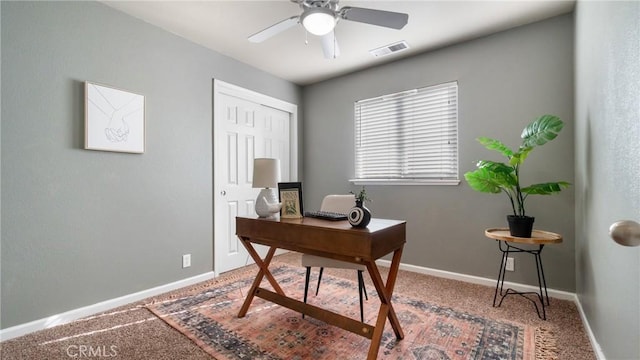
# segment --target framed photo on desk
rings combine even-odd
[[[301,182],[286,182],[284,183],[278,183],[279,200],[282,204],[280,216],[282,218],[302,218],[304,213],[303,208],[302,186]]]

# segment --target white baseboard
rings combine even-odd
[[[0,341],[7,340],[40,330],[70,322],[88,316],[143,299],[214,278],[216,274],[210,272],[171,283],[95,304],[27,323],[0,330]],[[412,265],[406,264],[401,264],[400,269],[433,276],[471,283],[493,287],[497,283],[495,279],[486,278]],[[598,360],[606,360],[604,355],[590,327],[579,300],[576,294],[560,290],[548,289],[549,297],[572,301],[576,304],[586,331]],[[505,282],[505,285],[519,291],[537,291],[538,287],[517,283]],[[376,260],[379,266],[390,267],[390,260]]]
[[[590,341],[593,350],[598,360],[606,360],[605,356],[591,329],[588,319],[587,319],[580,301],[576,294],[574,301],[577,307],[584,326]]]
[[[4,341],[30,333],[70,322],[78,319],[108,310],[153,296],[211,279],[215,277],[214,272],[208,272],[203,274],[138,292],[113,299],[108,300],[48,317],[23,324],[0,330],[0,341]]]
[[[496,280],[492,279],[435,269],[412,265],[404,264],[400,264],[400,269],[428,275],[471,283],[493,287],[496,285]],[[549,297],[565,300],[574,301],[576,298],[575,293],[551,289],[548,289]],[[517,283],[504,281],[505,287],[509,287],[517,291],[524,292],[537,292],[539,287]],[[391,262],[387,260],[377,260],[376,263],[382,266],[389,267]]]

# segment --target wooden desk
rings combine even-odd
[[[526,238],[511,236],[509,229],[503,228],[491,228],[485,230],[485,236],[498,242],[499,249],[502,253],[502,258],[494,297],[493,306],[496,307],[496,303],[498,292],[500,293],[501,297],[498,307],[501,306],[502,302],[507,295],[514,294],[521,295],[534,304],[537,314],[541,319],[546,320],[546,315],[545,306],[550,305],[544,273],[542,264],[541,253],[545,245],[550,244],[562,243],[562,236],[555,233],[539,230],[533,230],[530,238]],[[522,252],[534,255],[536,262],[539,289],[539,293],[531,292],[519,292],[509,288],[503,291],[504,280],[506,269],[506,263],[509,253]],[[538,249],[523,249],[512,244],[514,243],[523,244],[538,245]],[[536,302],[525,295],[532,294],[536,294],[542,306],[542,314],[540,311]],[[503,243],[506,245],[503,250]]]
[[[354,333],[372,339],[367,358],[371,360],[376,359],[387,317],[398,340],[405,338],[391,301],[406,235],[406,225],[404,221],[377,219],[372,219],[367,228],[354,228],[346,221],[330,221],[313,218],[293,219],[272,219],[236,217],[236,233],[259,268],[257,275],[237,316],[244,317],[255,295],[256,296],[310,316]],[[268,268],[277,248],[331,258],[366,265],[381,302],[375,326],[370,325],[327,310],[286,296]],[[385,284],[374,261],[392,252],[393,256],[387,279]],[[254,248],[253,244],[267,245],[270,249],[263,260]],[[260,287],[260,283],[265,276],[276,292]]]

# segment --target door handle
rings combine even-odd
[[[219,193],[223,196],[226,196],[226,192],[227,191],[223,190]]]
[[[622,220],[612,224],[609,229],[609,233],[612,239],[617,243],[624,246],[640,246],[640,224],[634,221],[628,220]]]

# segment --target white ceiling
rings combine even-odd
[[[408,24],[400,30],[342,20],[337,24],[335,34],[342,54],[337,59],[324,59],[319,38],[308,34],[308,45],[304,44],[306,33],[300,24],[260,43],[249,43],[247,37],[286,18],[300,14],[302,9],[298,5],[289,1],[180,1],[102,1],[107,5],[201,45],[282,78],[301,85],[309,84],[368,67],[416,54],[573,11],[575,0],[489,1],[474,0],[462,1],[350,1],[342,0],[340,6],[364,7],[405,13],[409,14]],[[408,42],[410,49],[386,57],[376,58],[369,54],[369,50],[390,44],[401,40]]]

